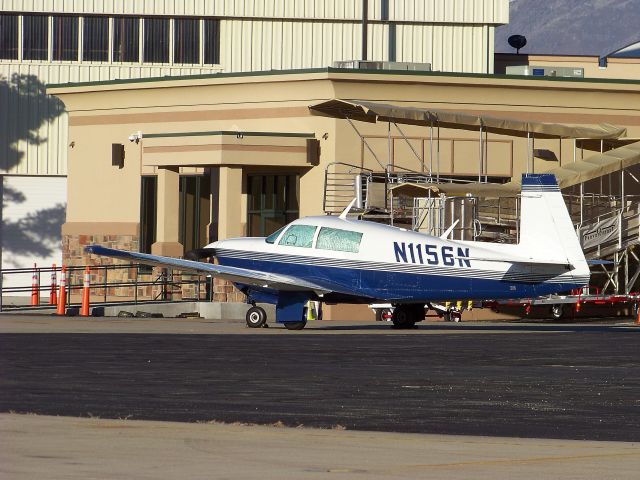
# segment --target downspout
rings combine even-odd
[[[368,44],[368,0],[362,0],[362,54],[361,56],[363,61],[367,60]]]

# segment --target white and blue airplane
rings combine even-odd
[[[339,216],[306,217],[294,221],[265,238],[236,238],[213,242],[202,249],[205,256],[216,257],[218,264],[117,250],[94,245],[86,247],[87,252],[141,263],[199,272],[229,280],[247,296],[247,303],[254,305],[247,311],[246,320],[250,327],[263,327],[267,320],[266,311],[255,303],[270,303],[276,305],[276,321],[291,329],[301,329],[306,325],[305,306],[310,299],[330,303],[352,303],[357,304],[388,303],[393,305],[392,321],[395,327],[408,328],[425,318],[424,306],[437,301],[457,299],[471,300],[533,297],[572,290],[588,284],[590,272],[565,204],[554,176],[549,174],[526,174],[522,177],[520,240],[518,244],[505,244],[451,240],[404,229],[372,222],[347,218],[347,209]]]

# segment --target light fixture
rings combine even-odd
[[[141,131],[137,131],[139,132],[132,133],[128,138],[130,142],[135,142],[137,145],[139,142],[143,137],[143,133]]]

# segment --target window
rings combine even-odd
[[[53,16],[53,35],[52,56],[53,60],[64,61],[78,61],[78,26],[79,18],[71,16]]]
[[[144,18],[144,32],[143,55],[143,61],[153,63],[169,63],[169,19],[165,18]]]
[[[25,15],[23,23],[24,27],[23,38],[23,59],[28,60],[48,60],[48,17],[41,15]]]
[[[248,235],[256,237],[269,235],[281,227],[298,218],[299,206],[299,195],[298,191],[299,177],[295,175],[250,175],[247,180],[248,196]]]
[[[325,227],[322,227],[319,233],[316,245],[316,248],[321,249],[347,252],[358,253],[363,234],[359,232],[355,232]]]
[[[286,227],[286,226],[280,228],[265,239],[266,243],[274,244],[277,239],[282,232]]]
[[[195,19],[176,19],[174,22],[174,63],[192,64],[196,64],[200,62],[199,48],[200,26],[199,20]]]
[[[300,247],[307,248],[311,248],[314,235],[317,227],[305,225],[291,225],[286,231],[279,242],[279,245]]]
[[[147,253],[151,253],[151,246],[156,240],[156,227],[157,205],[157,176],[142,176],[141,181],[140,225],[140,240],[139,244],[140,252]]]
[[[204,64],[220,64],[220,27],[219,20],[211,19],[204,19]]]
[[[209,175],[204,176],[181,176],[179,186],[179,242],[183,245],[185,252],[191,250],[201,247],[208,243],[208,235],[207,228],[210,222],[210,191],[211,179]]]
[[[113,62],[139,62],[139,18],[129,17],[116,17],[113,21]]]
[[[16,15],[0,14],[0,59],[18,59],[18,16]]]
[[[108,21],[108,17],[84,17],[83,38],[83,50],[82,59],[85,61],[108,61],[108,50],[109,46],[108,39],[109,28]]]

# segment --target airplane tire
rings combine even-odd
[[[387,320],[389,315],[392,314],[391,310],[387,308],[384,308],[376,310],[376,321],[385,321]]]
[[[397,329],[410,329],[414,327],[417,320],[416,312],[411,305],[398,305],[394,310],[392,316],[393,327]]]
[[[304,320],[305,321],[295,322],[284,322],[284,326],[289,330],[301,330],[305,328],[307,322]]]
[[[262,327],[266,324],[267,318],[266,311],[262,308],[257,306],[253,306],[247,311],[246,316],[246,322],[248,327],[253,328],[258,328]]]
[[[563,306],[560,304],[556,304],[551,306],[551,314],[554,320],[560,320],[563,316]]]

